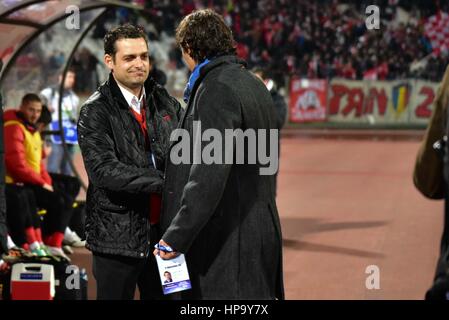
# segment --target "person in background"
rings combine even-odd
[[[59,117],[61,117],[65,140],[69,155],[69,159],[65,158],[64,148],[60,135],[51,135],[51,141],[52,145],[51,152],[48,156],[47,165],[47,169],[49,172],[69,175],[73,174],[69,161],[73,159],[77,142],[76,123],[78,116],[79,98],[73,90],[75,82],[75,69],[69,68],[64,81],[64,88],[63,93],[61,115],[59,113],[59,86],[52,86],[44,89],[39,93],[43,100],[44,104],[46,104],[52,115],[52,121],[50,125],[51,130],[59,130]],[[62,83],[62,74],[59,77],[59,83]]]
[[[286,121],[288,109],[287,105],[284,98],[278,91],[276,87],[276,84],[273,79],[271,79],[267,76],[267,72],[263,68],[257,67],[251,71],[261,80],[262,80],[271,95],[275,109],[276,115],[276,125],[279,132],[283,128]],[[275,177],[275,190],[277,195],[277,179],[279,171],[277,171]],[[280,153],[280,134],[279,136],[279,155]]]
[[[55,190],[52,184],[52,180],[43,163],[42,141],[40,133],[37,129],[36,124],[42,112],[42,102],[39,96],[32,93],[28,93],[23,97],[19,110],[15,110],[11,109],[4,113],[5,156],[6,178],[7,187],[9,186],[13,187],[18,184],[23,185],[32,190],[37,207],[46,209],[46,214],[42,232],[42,239],[39,238],[32,242],[37,242],[36,246],[42,242],[46,244],[50,254],[70,260],[65,254],[62,249],[62,241],[64,237],[64,232],[71,218],[73,212],[71,203],[65,200],[65,196],[59,190]]]
[[[150,65],[151,71],[150,69],[149,77],[151,78],[159,84],[164,87],[166,85],[167,81],[167,77],[164,71],[163,71],[158,68],[157,67],[156,62],[154,57],[150,55],[149,57]]]

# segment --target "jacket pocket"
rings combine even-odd
[[[122,193],[121,192],[111,191],[103,189],[98,189],[99,193],[97,199],[98,199],[97,206],[103,211],[114,213],[120,213],[122,214],[133,209],[127,204],[133,203],[133,199],[129,198]]]
[[[130,220],[129,213],[119,213],[108,211],[98,206],[97,211],[97,217],[95,225],[96,240],[106,245],[108,242],[110,246],[117,247],[122,247],[129,243],[131,234],[131,225]]]
[[[130,209],[124,206],[120,205],[108,204],[100,203],[99,206],[99,208],[103,211],[111,213],[123,214],[130,210]]]

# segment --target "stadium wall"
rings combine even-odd
[[[325,80],[310,80],[293,78],[290,83],[289,106],[289,123],[319,123],[323,125],[368,127],[387,126],[402,128],[412,127],[414,128],[425,127],[430,117],[439,83],[413,79],[386,81],[365,80],[361,81],[338,79],[334,79],[329,82]]]

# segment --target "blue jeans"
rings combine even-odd
[[[48,172],[61,174],[68,175],[73,175],[71,167],[68,160],[64,155],[64,150],[62,144],[58,144],[52,143],[52,150],[48,158],[47,164],[47,168]],[[67,149],[68,147],[70,161],[72,162],[75,151],[75,145],[71,144],[67,144]]]

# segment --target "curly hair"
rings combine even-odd
[[[136,26],[129,24],[125,24],[111,30],[107,32],[104,38],[104,48],[105,54],[111,55],[114,59],[117,51],[115,44],[117,40],[124,39],[134,39],[143,38],[148,45],[148,40],[144,30],[142,26]]]
[[[186,16],[180,23],[176,30],[176,43],[193,58],[197,63],[201,63],[204,59],[213,57],[224,54],[235,54],[235,44],[231,30],[226,24],[221,16],[212,10],[207,9],[196,11]]]

